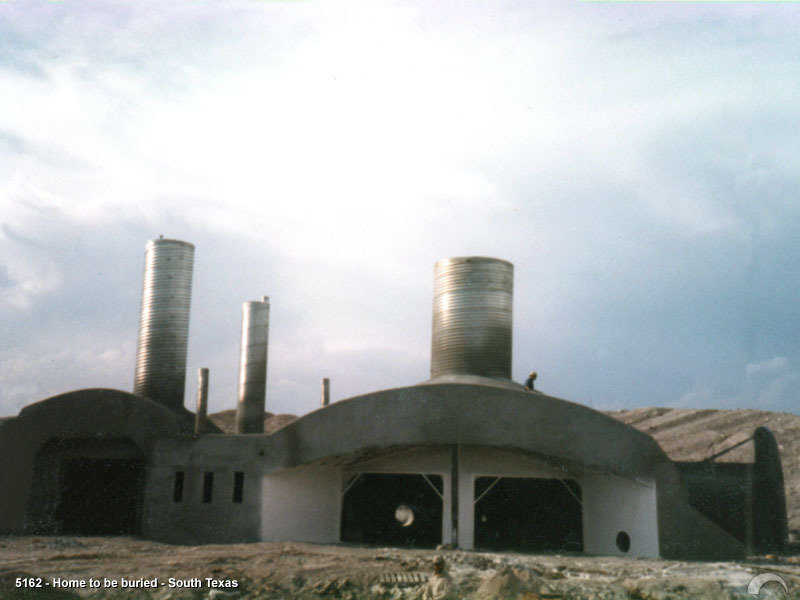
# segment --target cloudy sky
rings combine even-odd
[[[433,263],[441,257],[485,254],[515,263],[514,379],[538,369],[540,390],[599,408],[650,406],[751,407],[800,413],[800,36],[800,4],[785,3],[402,2],[264,1],[192,2],[0,2],[0,415],[13,414],[30,402],[82,386],[132,389],[145,243],[161,233],[196,245],[186,405],[193,408],[196,368],[211,368],[210,410],[235,407],[241,302],[269,295],[272,303],[267,405],[272,412],[304,413],[317,407],[321,377],[331,377],[333,399],[423,381],[429,374]]]

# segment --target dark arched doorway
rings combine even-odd
[[[28,504],[26,526],[31,533],[48,534],[104,535],[136,534],[140,532],[144,480],[145,457],[140,448],[128,438],[109,439],[52,439],[42,445],[36,456],[32,486]]]
[[[581,489],[575,480],[510,477],[476,477],[474,487],[474,502],[475,546],[480,549],[497,550],[548,551],[583,551],[583,537]]]
[[[432,474],[360,473],[351,479],[344,493],[341,522],[341,541],[349,542],[414,547],[434,547],[441,543],[443,511],[443,481],[441,475]]]

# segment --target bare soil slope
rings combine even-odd
[[[761,426],[769,428],[776,437],[781,455],[787,504],[789,530],[800,531],[800,415],[754,410],[711,410],[656,408],[641,408],[630,410],[615,411],[608,414],[652,436],[673,461],[700,461],[734,446],[752,436],[755,429]],[[746,443],[715,459],[721,462],[750,462],[754,460],[753,443]]]
[[[232,434],[236,432],[236,425],[235,421],[236,413],[236,409],[232,409],[210,414],[208,418],[225,433]],[[275,414],[268,412],[264,412],[264,433],[268,434],[278,430],[293,421],[297,419],[297,416],[289,414]]]

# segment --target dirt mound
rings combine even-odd
[[[235,425],[236,413],[235,409],[226,410],[208,415],[209,420],[222,430],[223,433],[234,434],[236,429]],[[275,414],[268,412],[264,412],[264,433],[269,434],[274,432],[297,419],[297,416],[289,414]]]
[[[511,568],[505,568],[483,580],[474,596],[476,600],[497,600],[509,598],[517,598],[523,590],[523,584]]]

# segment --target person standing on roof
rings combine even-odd
[[[532,371],[529,375],[525,383],[525,388],[529,391],[534,391],[534,383],[537,378],[537,373],[538,372]]]

